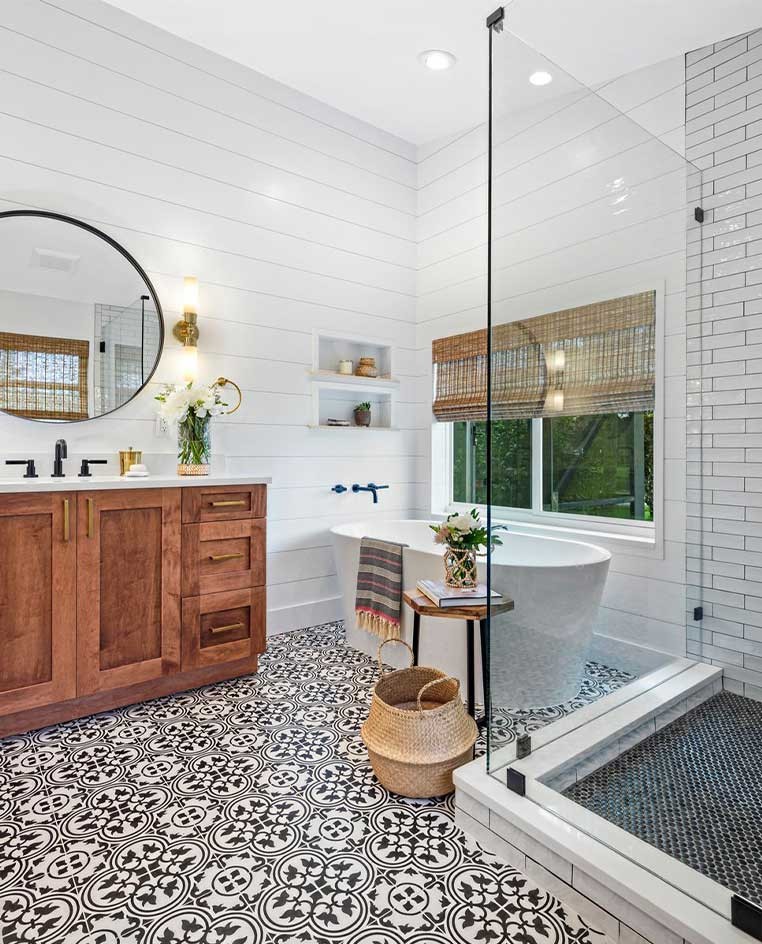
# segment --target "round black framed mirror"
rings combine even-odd
[[[164,320],[159,298],[145,271],[128,251],[108,235],[85,222],[49,211],[14,210],[0,213],[0,411],[32,420],[60,423],[81,421],[110,414],[132,400],[149,383],[158,365],[164,345]]]

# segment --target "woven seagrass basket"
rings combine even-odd
[[[452,775],[455,769],[473,758],[473,750],[478,732],[476,724],[467,712],[459,693],[459,681],[434,668],[412,665],[413,657],[412,649],[402,640],[388,639],[379,646],[378,657],[382,672],[381,651],[387,642],[398,642],[407,647],[411,657],[411,667],[382,674],[375,686],[368,718],[361,728],[361,734],[368,751],[371,764],[379,781],[390,791],[404,796],[417,798],[439,796],[450,793],[454,789]]]

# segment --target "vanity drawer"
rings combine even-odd
[[[187,598],[183,599],[183,669],[196,668],[247,659],[253,659],[255,669],[256,656],[265,649],[265,588],[250,588]]]
[[[253,486],[211,486],[189,487],[183,489],[182,519],[184,523],[230,520],[245,518],[264,518],[266,514],[266,485],[255,485]]]
[[[265,586],[266,536],[266,523],[264,518],[246,518],[236,520],[183,525],[183,557],[182,596],[192,596],[255,586]]]

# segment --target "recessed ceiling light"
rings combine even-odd
[[[529,77],[529,82],[536,86],[544,86],[550,84],[553,80],[553,76],[546,71],[539,70],[533,73]]]
[[[418,58],[421,63],[429,69],[435,71],[443,71],[451,68],[456,62],[456,58],[452,53],[441,50],[426,50],[420,54]]]

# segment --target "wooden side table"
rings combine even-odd
[[[488,645],[487,619],[490,608],[486,605],[474,605],[439,607],[418,590],[412,590],[403,592],[403,602],[412,609],[414,615],[413,634],[413,644],[414,664],[418,664],[421,616],[450,619],[461,619],[466,621],[467,629],[467,706],[469,714],[473,717],[475,713],[474,646],[475,622],[479,621],[482,658],[482,676],[485,704],[485,717],[489,698]],[[497,602],[493,603],[491,609],[493,614],[507,612],[514,609],[514,601],[504,596]],[[481,718],[478,723],[483,724],[486,718]]]

